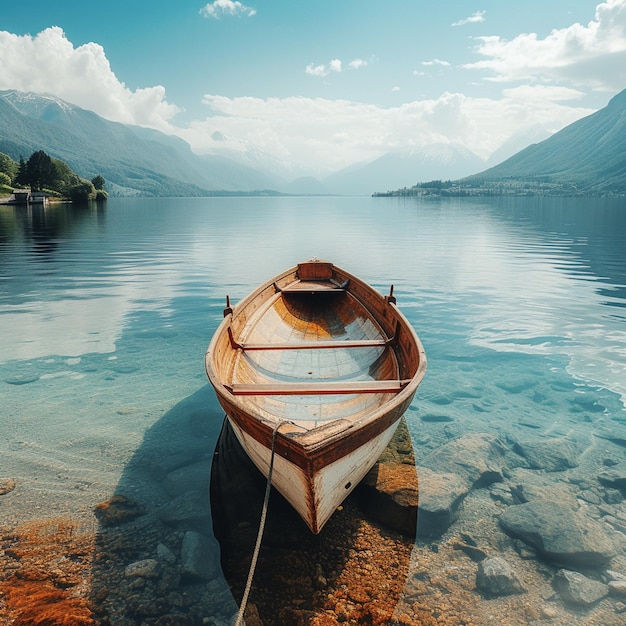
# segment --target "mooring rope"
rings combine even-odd
[[[271,488],[273,468],[275,453],[275,443],[278,430],[287,421],[281,421],[275,427],[272,434],[271,454],[267,480],[266,489],[257,537],[252,559],[244,592],[240,606],[235,626],[240,626],[244,623],[243,619],[249,595],[260,550],[266,519]]]

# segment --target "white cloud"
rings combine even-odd
[[[480,23],[485,21],[485,15],[486,11],[477,11],[470,16],[466,18],[453,23],[452,26],[455,27],[464,25],[472,23]]]
[[[522,99],[528,102],[535,101],[540,103],[549,102],[561,102],[581,99],[585,94],[581,91],[565,87],[541,85],[524,85],[517,87],[503,90],[503,94],[506,98],[515,99]]]
[[[238,141],[245,140],[280,159],[301,164],[319,174],[339,169],[353,163],[371,160],[393,149],[433,143],[454,143],[464,145],[485,159],[514,133],[538,124],[553,132],[593,111],[562,103],[580,97],[580,92],[559,88],[528,86],[509,90],[500,99],[472,98],[459,94],[444,93],[437,99],[410,102],[397,107],[386,108],[358,102],[297,97],[264,99],[250,97],[232,98],[216,95],[206,95],[204,101],[212,112],[206,119],[196,121],[178,134],[189,142],[196,151],[209,153],[224,148],[224,141],[216,142],[211,136],[228,137]]]
[[[249,7],[236,0],[215,0],[214,2],[206,4],[200,11],[202,16],[218,19],[223,15],[230,15],[234,16],[243,15],[250,17],[254,16],[257,12],[256,9]]]
[[[328,75],[332,72],[341,73],[343,68],[343,62],[339,59],[333,59],[327,64],[314,65],[313,63],[309,64],[305,69],[305,73],[319,77],[324,77]],[[348,62],[348,67],[351,69],[357,70],[362,68],[368,66],[368,61],[358,58]]]
[[[458,93],[445,93],[436,99],[419,100],[392,107],[342,100],[295,97],[280,98],[230,97],[208,94],[203,100],[211,110],[205,119],[194,120],[187,128],[175,127],[173,119],[179,109],[166,101],[165,88],[158,86],[130,90],[113,73],[102,47],[92,42],[75,48],[60,28],[52,27],[34,36],[20,36],[0,31],[0,89],[15,89],[53,95],[95,112],[110,120],[152,127],[182,137],[198,152],[217,152],[231,141],[258,147],[276,158],[305,166],[315,173],[326,173],[354,163],[373,159],[393,149],[447,142],[461,144],[486,158],[514,133],[538,124],[553,132],[593,111],[576,105],[582,91],[563,86],[534,84],[531,80],[492,98],[471,98]],[[306,72],[319,76],[340,71],[343,65],[338,58],[324,65],[309,65]]]
[[[367,61],[363,59],[358,58],[349,62],[349,67],[353,69],[359,69],[368,65]]]
[[[34,37],[30,35],[19,36],[5,31],[0,31],[0,89],[16,89],[21,91],[55,95],[81,107],[91,110],[108,119],[124,123],[149,126],[163,130],[169,129],[169,121],[180,109],[166,101],[164,87],[159,86],[130,90],[114,75],[103,48],[95,43],[88,43],[75,48],[59,27],[51,27],[44,30]]]
[[[320,65],[314,66],[312,63],[306,66],[305,73],[310,75],[322,77],[326,76],[329,73],[325,65]]]
[[[608,0],[596,6],[594,19],[585,26],[576,23],[566,28],[553,30],[548,36],[542,39],[536,33],[522,34],[509,41],[498,36],[480,37],[477,51],[485,59],[464,66],[464,68],[486,70],[493,74],[488,80],[499,81],[564,81],[576,86],[613,91],[623,89],[626,82],[626,0]]]
[[[342,64],[341,60],[337,59],[335,59],[330,61],[329,66],[330,71],[336,72],[339,73],[342,71]]]
[[[333,72],[337,73],[341,73],[342,69],[342,61],[338,59],[333,59],[326,65],[322,64],[316,66],[312,63],[307,66],[305,70],[307,74],[319,77],[324,77]]]
[[[434,66],[445,67],[450,67],[451,65],[449,62],[438,59],[434,59],[430,61],[424,61],[421,63],[423,66],[430,67]]]

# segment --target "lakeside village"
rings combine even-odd
[[[90,201],[105,202],[108,196],[105,190],[105,180],[100,174],[89,180],[81,178],[63,161],[51,157],[43,151],[35,151],[26,161],[21,157],[18,163],[6,154],[0,153],[0,203],[24,205],[33,204],[46,205],[53,202],[85,203]]]
[[[374,192],[371,197],[396,197],[429,196],[458,197],[473,196],[481,197],[488,196],[562,196],[569,197],[590,195],[589,190],[581,191],[575,183],[555,182],[548,176],[541,176],[530,179],[502,179],[498,180],[468,179],[452,181],[435,180],[417,184],[413,187],[384,192]]]

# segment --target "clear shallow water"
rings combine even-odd
[[[140,450],[147,455],[156,435],[177,437],[168,419],[182,411],[197,423],[213,420],[211,427],[197,426],[209,455],[218,436],[222,416],[205,380],[202,355],[220,320],[226,294],[235,302],[273,274],[313,256],[333,261],[387,293],[393,282],[400,307],[415,327],[426,348],[430,366],[407,418],[418,461],[450,439],[470,432],[493,433],[506,439],[562,437],[603,447],[602,454],[618,462],[626,458],[616,439],[626,439],[626,207],[618,200],[526,199],[262,198],[207,199],[111,199],[105,209],[81,210],[63,206],[30,209],[0,206],[0,477],[14,477],[18,487],[0,500],[4,523],[51,515],[88,516],[96,503],[112,495]]]

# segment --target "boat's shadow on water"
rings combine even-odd
[[[92,566],[91,605],[98,624],[126,625],[143,624],[193,625],[198,624],[229,624],[237,609],[219,565],[219,546],[214,536],[209,500],[209,487],[213,454],[220,433],[223,415],[208,384],[173,407],[146,432],[142,443],[125,468],[112,498],[95,508],[99,524]]]
[[[233,623],[243,594],[258,530],[266,481],[247,458],[220,411],[209,385],[173,407],[145,434],[144,441],[126,467],[112,499],[96,508],[99,524],[91,574],[91,606],[98,624],[121,625],[147,624],[179,626],[201,624],[224,625]],[[373,520],[385,515],[386,500],[370,486],[354,491],[318,536],[313,534],[280,495],[272,489],[264,535],[246,613],[247,625],[331,624],[345,622],[390,624],[407,576],[414,539],[414,512],[401,511],[403,534]],[[368,480],[375,484],[378,471],[375,467]],[[405,449],[409,433],[401,429]],[[417,495],[417,478],[411,485]]]

